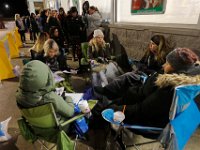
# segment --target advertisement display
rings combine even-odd
[[[159,14],[164,13],[165,9],[166,0],[132,0],[131,9],[131,13],[134,14],[157,14],[157,13]]]

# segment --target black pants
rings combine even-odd
[[[22,42],[24,43],[26,41],[25,34],[25,30],[19,30],[19,33],[21,37]]]
[[[128,72],[114,79],[114,80],[104,87],[100,89],[100,87],[94,87],[94,94],[101,95],[103,95],[110,100],[121,98],[126,91],[127,91],[129,87],[140,85],[141,85],[140,76],[141,75],[138,75],[133,72]]]

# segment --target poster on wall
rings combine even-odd
[[[160,14],[165,12],[165,10],[166,0],[132,0],[131,9],[131,13],[134,14]]]

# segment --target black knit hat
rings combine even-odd
[[[152,41],[158,46],[159,46],[161,39],[160,35],[155,35],[151,38],[151,42]]]
[[[70,13],[78,12],[77,8],[74,6],[70,8]]]
[[[198,59],[198,57],[194,52],[189,49],[185,48],[176,48],[176,49],[170,52],[166,57],[167,62],[177,71],[187,70],[188,69],[195,64],[195,63]]]

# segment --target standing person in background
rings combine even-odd
[[[25,25],[23,21],[20,17],[20,14],[15,14],[15,23],[18,28],[18,31],[21,37],[21,39],[23,43],[24,45],[26,41],[25,32]]]
[[[38,25],[36,21],[36,15],[33,13],[31,13],[30,18],[30,28],[32,35],[32,37],[34,42],[34,44],[37,38],[38,32],[39,34],[39,29]]]
[[[86,15],[87,21],[88,19],[88,25],[87,32],[88,42],[91,38],[92,40],[94,30],[98,29],[100,27],[102,20],[102,18],[97,8],[93,6],[90,6],[88,12],[90,13]]]
[[[61,33],[63,36],[63,38],[65,34],[66,36],[66,30],[67,30],[65,25],[67,14],[66,14],[64,9],[61,7],[60,6],[59,11],[58,18],[60,23],[61,29]]]
[[[62,35],[61,37],[61,33],[59,31],[58,27],[52,27],[50,30],[50,38],[52,39],[57,43],[59,47],[59,51],[61,55],[64,55],[65,53],[64,43],[64,39]]]
[[[1,19],[0,21],[0,29],[5,29],[5,26],[3,21]]]
[[[41,19],[41,23],[43,30],[43,31],[48,33],[47,20],[47,19],[49,15],[49,10],[47,9],[42,11],[41,12],[41,16],[40,14]]]
[[[49,14],[49,15],[46,21],[48,26],[48,34],[49,32],[52,27],[56,27],[59,28],[59,32],[61,30],[59,21],[57,15],[57,11],[56,10],[52,10]]]
[[[83,21],[85,28],[84,26],[83,30],[82,34],[83,32],[82,39],[83,37],[82,41],[87,41],[87,35],[88,21],[86,16],[88,13],[89,9],[90,5],[89,7],[89,2],[87,1],[85,1],[82,6],[82,13]]]
[[[42,11],[41,9],[39,12],[39,14],[37,14],[36,19],[37,25],[38,23],[39,32],[43,32],[42,19],[41,15]]]
[[[70,46],[72,46],[73,57],[73,61],[75,61],[75,56],[77,53],[78,61],[79,59],[79,64],[80,66],[81,52],[80,45],[82,41],[82,32],[84,27],[84,23],[82,21],[82,17],[79,15],[78,14],[77,8],[75,7],[71,7],[69,12],[69,16],[68,14],[66,22],[67,32],[67,38]]]
[[[90,6],[88,1],[85,1],[82,6],[82,16],[86,16],[84,15],[88,14],[89,8]]]

